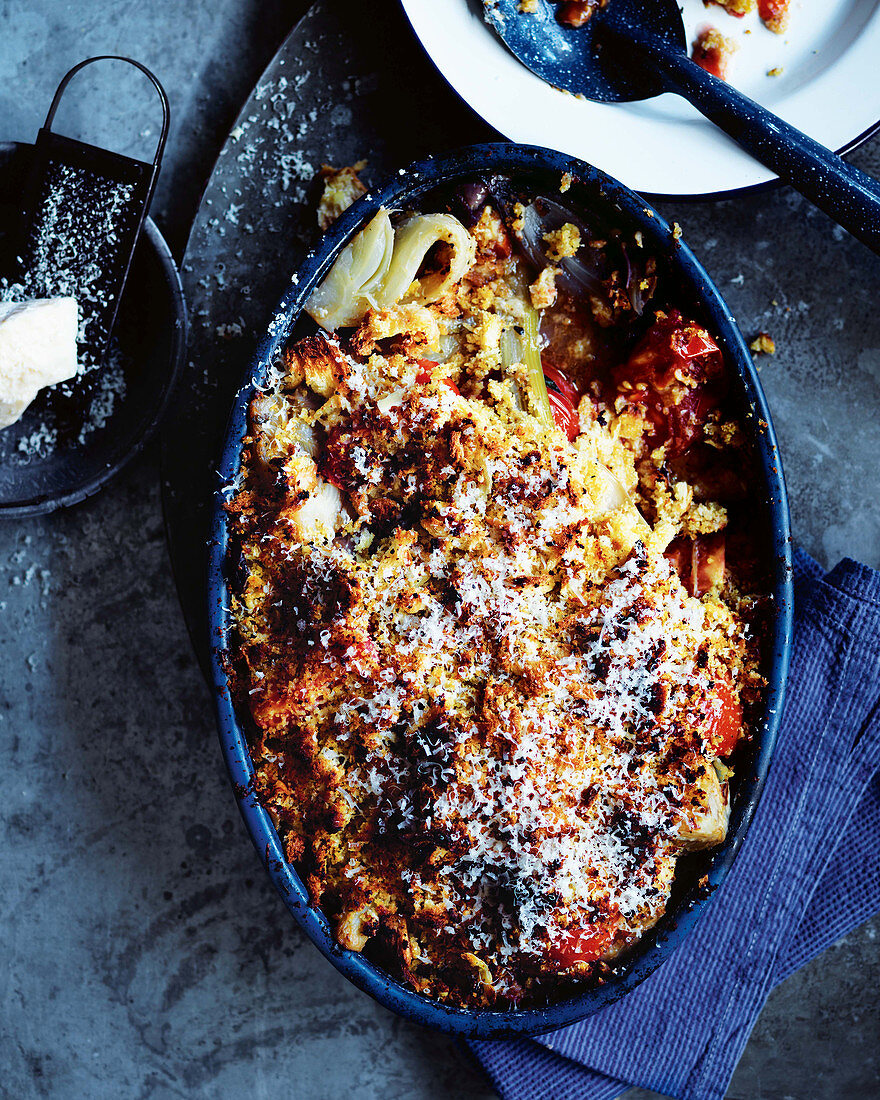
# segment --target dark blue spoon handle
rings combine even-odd
[[[668,47],[658,39],[628,27],[625,32],[608,27],[608,33],[623,37],[638,50],[661,76],[669,90],[681,95],[754,157],[790,184],[859,240],[880,254],[880,183],[724,82],[708,73],[682,53]]]

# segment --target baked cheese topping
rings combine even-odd
[[[317,334],[289,347],[267,392],[254,399],[241,483],[230,507],[241,550],[233,610],[239,634],[236,681],[242,707],[249,709],[260,796],[273,813],[288,852],[346,948],[368,951],[419,991],[454,1003],[496,1005],[530,1001],[564,979],[595,978],[663,914],[680,851],[724,839],[728,772],[717,761],[719,696],[737,701],[756,690],[756,646],[742,617],[719,589],[691,595],[667,547],[704,506],[679,502],[678,519],[648,522],[636,506],[650,421],[584,396],[574,438],[540,413],[523,384],[524,364],[503,353],[508,333],[527,333],[519,260],[492,245],[504,229],[491,212],[474,229],[478,253],[466,276],[437,303],[370,309],[353,335]]]

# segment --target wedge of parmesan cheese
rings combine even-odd
[[[73,296],[14,303],[0,303],[0,429],[16,422],[41,389],[72,378],[77,372],[77,354],[78,306]]]

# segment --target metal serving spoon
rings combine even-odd
[[[555,18],[556,5],[540,0],[537,13],[521,13],[519,0],[483,0],[486,18],[514,55],[547,83],[601,103],[647,99],[668,91],[681,95],[746,150],[875,252],[880,253],[880,183],[687,58],[687,40],[677,0],[611,0],[581,28],[564,28]]]

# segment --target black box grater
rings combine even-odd
[[[169,126],[169,105],[162,85],[145,66],[129,58],[105,55],[85,60],[70,70],[60,82],[34,147],[29,184],[23,197],[22,234],[12,277],[16,284],[16,297],[38,298],[72,294],[80,305],[79,376],[56,387],[56,412],[72,420],[91,390],[89,375],[98,369],[105,358],[137,241],[152,198]],[[164,117],[154,160],[149,164],[54,132],[51,128],[60,100],[72,78],[86,66],[104,60],[123,61],[141,70],[150,79],[160,98]]]

